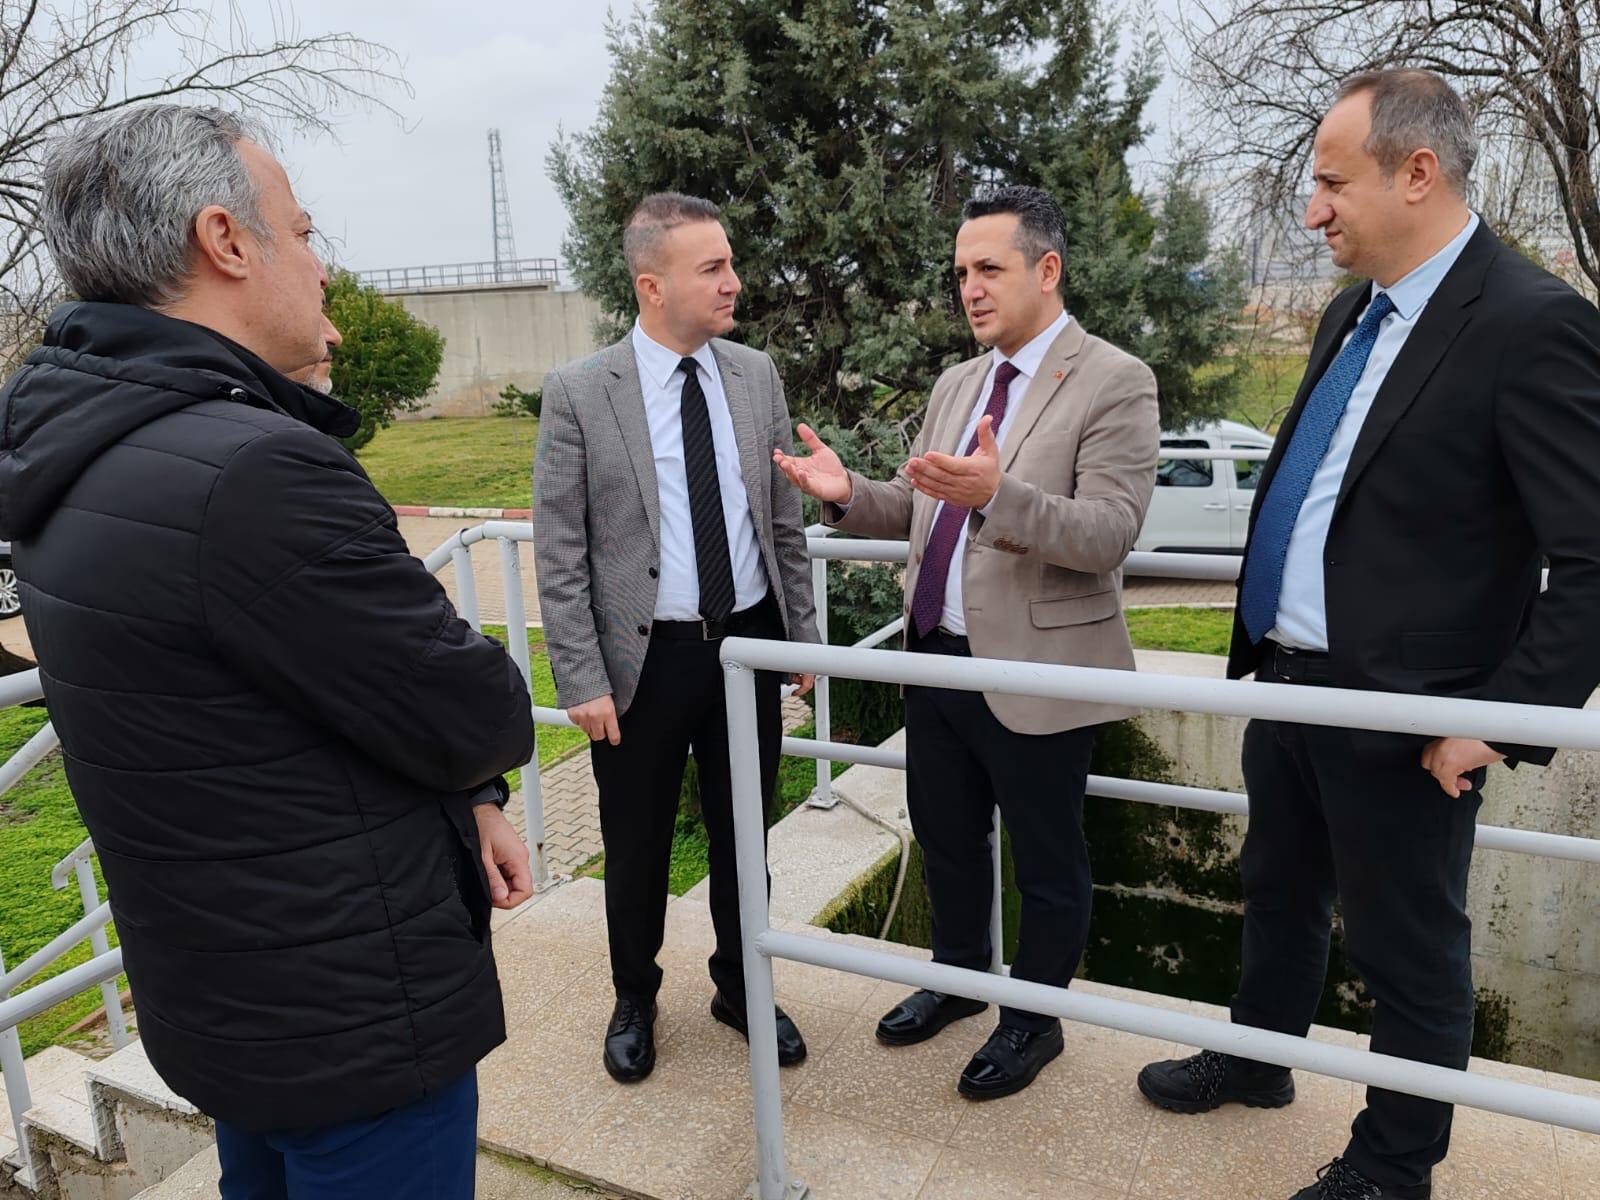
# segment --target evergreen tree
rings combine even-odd
[[[1125,156],[1144,136],[1143,111],[1157,81],[1154,41],[1144,39],[1120,68],[1116,22],[1103,19],[1094,0],[1050,4],[997,0],[659,0],[649,13],[611,27],[612,72],[595,126],[555,144],[549,169],[573,222],[565,252],[577,280],[611,315],[605,334],[620,334],[632,316],[635,299],[620,253],[620,227],[632,205],[648,192],[671,189],[707,197],[721,204],[744,287],[736,336],[773,354],[796,412],[830,425],[852,426],[869,417],[904,418],[918,409],[941,369],[977,351],[960,311],[949,264],[961,203],[985,184],[1030,183],[1050,188],[1069,216],[1067,303],[1087,329],[1151,360],[1162,386],[1163,417],[1170,426],[1225,408],[1233,380],[1226,373],[1197,384],[1193,372],[1216,356],[1242,299],[1230,269],[1210,263],[1209,217],[1198,194],[1178,177],[1160,205],[1148,206],[1131,186]]]

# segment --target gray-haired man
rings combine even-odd
[[[55,147],[43,173],[44,234],[62,279],[83,301],[58,308],[41,345],[0,394],[0,532],[12,542],[27,622],[74,795],[104,868],[149,1059],[169,1085],[215,1119],[226,1200],[468,1197],[475,1159],[476,1062],[505,1037],[488,928],[490,906],[514,906],[529,892],[526,850],[493,802],[505,796],[499,773],[527,759],[532,739],[529,692],[505,653],[468,627],[398,535],[394,514],[335,436],[354,432],[355,412],[289,377],[325,357],[324,270],[311,247],[312,223],[250,123],[215,109],[143,106],[78,126]]]

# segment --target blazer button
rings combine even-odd
[[[647,571],[650,578],[654,579],[658,578],[659,573],[656,567],[652,567]]]
[[[640,636],[648,636],[650,631],[648,625],[641,624],[636,628]]]

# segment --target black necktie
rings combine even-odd
[[[684,357],[679,368],[685,375],[681,399],[681,416],[685,466],[695,546],[700,598],[699,609],[703,619],[722,621],[734,610],[735,588],[722,503],[711,424],[705,396],[698,377],[696,360]]]

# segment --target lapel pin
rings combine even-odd
[[[1054,377],[1056,381],[1060,381],[1064,379],[1064,370],[1055,370]]]

